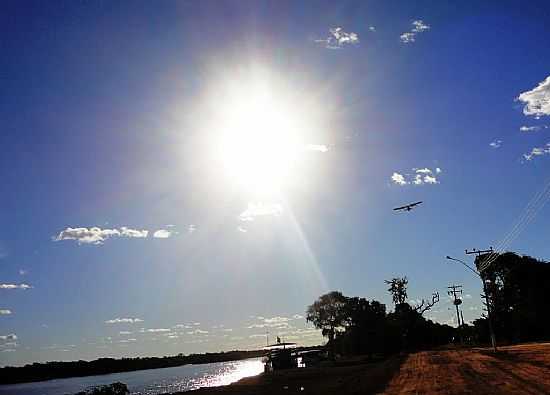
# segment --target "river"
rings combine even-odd
[[[260,358],[254,358],[245,360],[197,365],[187,365],[169,368],[153,369],[102,375],[50,380],[46,381],[0,386],[0,395],[58,395],[73,394],[95,385],[110,384],[114,382],[121,382],[127,384],[131,394],[138,395],[148,395],[163,394],[181,391],[187,391],[204,387],[226,385],[239,380],[244,377],[257,375],[263,371],[263,365]]]

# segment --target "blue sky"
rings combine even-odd
[[[411,300],[429,296],[437,289],[443,296],[451,283],[464,284],[466,321],[480,316],[479,281],[463,268],[445,263],[446,254],[465,260],[464,249],[495,247],[546,258],[550,257],[546,216],[550,129],[550,7],[544,2],[304,2],[85,2],[6,2],[1,17],[0,161],[0,284],[0,365],[38,361],[88,359],[104,356],[160,355],[263,346],[266,331],[309,345],[321,339],[303,320],[304,311],[323,291],[336,290],[392,304],[383,280],[407,274]],[[428,314],[437,321],[452,323],[453,311],[445,299]],[[397,214],[391,208],[419,199],[425,203],[411,213]]]

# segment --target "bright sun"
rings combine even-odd
[[[295,165],[305,150],[304,134],[306,126],[297,109],[288,107],[290,102],[283,96],[271,90],[264,84],[258,82],[243,86],[228,95],[224,101],[224,107],[217,122],[218,150],[217,154],[230,178],[238,183],[249,192],[257,194],[271,194],[278,191],[291,175]]]

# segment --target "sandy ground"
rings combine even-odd
[[[550,343],[502,347],[496,355],[486,349],[480,349],[416,353],[408,356],[398,372],[389,383],[385,391],[386,394],[425,394],[429,393],[442,394],[550,394]]]
[[[239,394],[243,395],[262,394],[334,394],[338,395],[357,394],[530,394],[550,394],[550,343],[502,347],[496,355],[488,349],[468,349],[420,352],[375,363],[366,363],[362,361],[351,361],[345,366],[299,369],[278,372],[244,379],[227,387],[207,388],[198,390],[192,393],[201,395],[220,394]]]

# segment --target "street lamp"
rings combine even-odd
[[[493,349],[495,352],[497,351],[496,340],[492,324],[492,319],[491,308],[489,299],[487,291],[486,282],[478,271],[469,265],[465,262],[459,259],[451,257],[447,255],[446,259],[460,263],[473,273],[482,281],[483,287],[484,296],[486,301],[489,327],[491,341]]]

